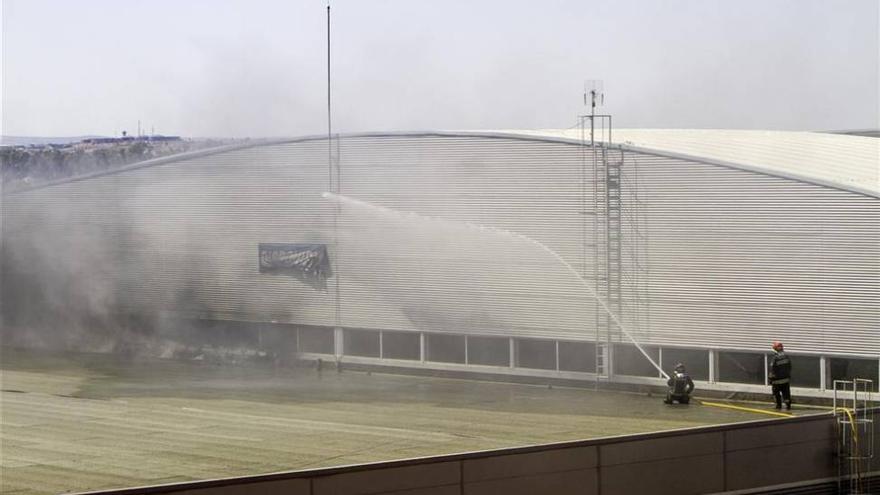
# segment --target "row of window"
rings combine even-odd
[[[421,334],[413,332],[385,331],[365,329],[343,329],[343,355],[390,359],[524,368],[528,369],[585,372],[595,372],[595,345],[588,342],[560,341],[553,340],[425,333],[423,345]],[[202,322],[196,329],[195,339],[204,344],[219,340],[269,349],[289,353],[297,352],[335,354],[335,334],[331,328],[287,325],[244,324],[235,322]],[[713,354],[703,349],[662,348],[649,346],[644,350],[663,368],[669,370],[677,363],[684,363],[695,380],[751,384],[766,384],[767,353],[717,351]],[[880,360],[830,357],[823,361],[819,356],[792,355],[792,386],[821,389],[823,372],[827,380],[827,388],[831,387],[832,380],[846,380],[858,377],[872,379],[876,391],[880,375]],[[613,350],[613,372],[618,375],[646,377],[660,377],[659,373],[634,345],[616,344]],[[709,373],[713,363],[710,354],[714,357],[714,373]]]

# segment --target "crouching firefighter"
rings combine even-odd
[[[673,404],[676,400],[681,404],[688,404],[690,399],[690,395],[694,389],[694,383],[691,377],[686,371],[685,366],[681,363],[675,364],[674,371],[667,381],[668,389],[665,404]]]
[[[772,393],[774,397],[776,409],[781,409],[784,400],[787,411],[791,409],[790,381],[791,379],[791,360],[785,352],[783,344],[779,342],[773,342],[772,347],[774,354],[770,361],[768,378],[772,387]]]

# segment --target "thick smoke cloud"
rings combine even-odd
[[[299,304],[295,300],[273,313],[249,306],[245,298],[232,298],[234,304],[221,307],[223,315],[207,299],[230,286],[227,272],[218,269],[214,253],[208,253],[204,245],[224,236],[205,224],[216,218],[231,218],[237,206],[211,204],[200,194],[202,179],[173,178],[173,183],[145,179],[139,187],[120,187],[120,175],[112,175],[12,194],[5,198],[2,219],[2,250],[0,254],[0,290],[2,294],[2,340],[4,345],[168,356],[183,352],[197,352],[201,346],[266,348],[272,345],[273,334],[284,331],[283,326],[261,329],[245,323],[248,319],[295,321]],[[168,209],[180,208],[193,213],[187,216],[167,215]],[[152,174],[153,170],[124,172],[122,177],[140,173]],[[292,339],[278,339],[278,351]],[[211,323],[238,318],[242,323]],[[82,193],[92,198],[83,204]],[[256,270],[256,250],[252,265]]]

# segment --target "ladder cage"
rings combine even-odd
[[[584,280],[592,276],[595,289],[595,374],[597,382],[611,378],[614,372],[613,344],[628,341],[619,330],[612,314],[633,334],[646,335],[649,322],[647,296],[648,255],[647,220],[645,202],[640,191],[638,163],[634,160],[625,162],[627,156],[622,148],[611,144],[611,115],[592,114],[579,116],[581,151],[583,238],[582,264]],[[588,266],[588,251],[592,247],[592,267]]]
[[[874,408],[872,393],[874,380],[856,378],[852,380],[833,380],[833,410],[835,415],[838,435],[837,449],[838,493],[849,495],[865,494],[870,493],[869,481],[866,476],[871,472],[871,467],[874,456]]]

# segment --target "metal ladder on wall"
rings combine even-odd
[[[623,154],[619,160],[609,158],[609,148],[603,144],[593,148],[594,249],[594,273],[597,299],[596,304],[595,368],[597,381],[610,377],[612,369],[610,346],[615,323],[598,299],[604,299],[608,309],[616,315],[621,315],[622,256],[621,251],[622,241],[621,170],[623,163]]]
[[[622,152],[620,160],[610,159],[608,149],[603,147],[603,159],[606,164],[606,199],[607,271],[606,301],[610,310],[621,319],[622,317],[622,296],[621,292],[622,278],[622,228],[621,219],[622,215],[621,194],[621,171],[623,164]],[[611,319],[609,314],[609,329],[613,328]]]
[[[833,410],[837,420],[838,442],[837,458],[838,478],[838,494],[854,495],[869,494],[871,489],[865,476],[869,472],[874,454],[874,424],[872,402],[873,380],[855,378],[851,380],[833,380]]]
[[[597,383],[602,379],[609,377],[609,347],[607,338],[610,334],[610,321],[597,298],[604,298],[608,280],[607,249],[608,245],[606,241],[607,237],[607,170],[604,152],[600,152],[594,144],[592,148],[593,174],[593,246],[595,293],[597,300],[595,304],[595,372]]]

